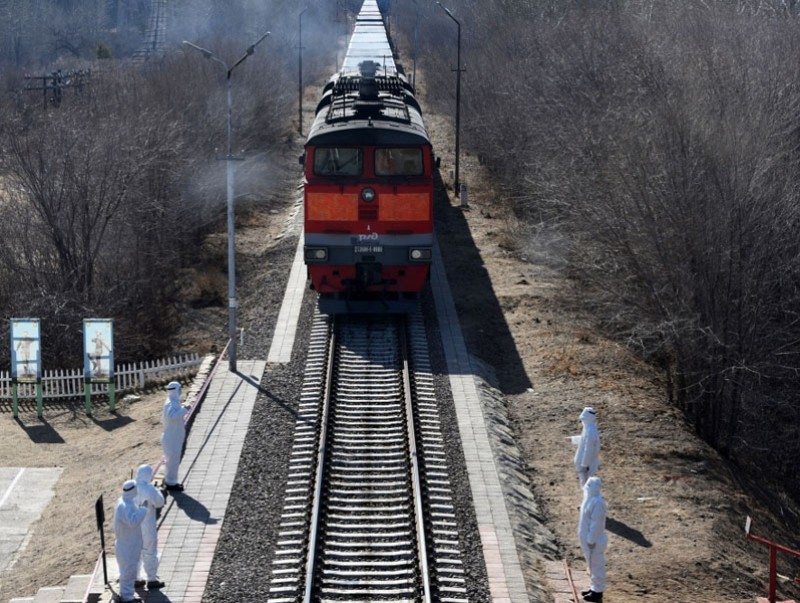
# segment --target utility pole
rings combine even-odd
[[[457,37],[457,70],[456,107],[455,156],[455,179],[454,184],[456,197],[460,196],[459,164],[460,152],[459,144],[460,140],[460,107],[461,85],[461,75],[462,71],[461,64],[461,24],[453,15],[450,10],[437,1],[436,4],[440,6],[445,12],[457,25],[458,30]]]
[[[254,53],[256,46],[268,36],[271,32],[266,32],[254,43],[247,48],[245,54],[235,63],[229,67],[226,62],[216,56],[210,51],[187,41],[182,43],[201,52],[204,57],[220,64],[226,72],[227,112],[227,147],[226,170],[227,210],[228,244],[228,279],[229,337],[230,344],[229,353],[229,368],[231,372],[237,372],[237,346],[236,323],[237,306],[235,272],[234,184],[232,142],[232,76],[234,69]]]
[[[26,75],[25,80],[29,82],[41,80],[41,84],[37,86],[30,83],[26,85],[25,91],[36,91],[41,90],[43,93],[43,110],[47,109],[48,102],[52,102],[55,107],[59,107],[62,100],[64,88],[75,88],[78,93],[82,92],[84,86],[90,83],[91,70],[78,70],[63,72],[60,69],[49,74],[36,76]],[[49,91],[52,91],[52,96],[48,95]]]
[[[302,66],[302,20],[303,14],[309,9],[306,7],[299,13],[299,26],[298,30],[299,34],[298,38],[298,91],[299,95],[298,106],[298,126],[299,134],[303,136],[303,116],[302,112],[303,106]]]

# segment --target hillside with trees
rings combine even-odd
[[[2,201],[0,205],[0,302],[7,316],[33,316],[43,319],[43,354],[48,368],[80,366],[82,318],[100,316],[116,317],[116,360],[124,362],[172,352],[187,286],[193,288],[192,306],[226,306],[224,256],[209,258],[202,244],[207,233],[225,229],[225,156],[227,146],[225,68],[180,42],[188,39],[232,66],[265,31],[272,33],[236,71],[233,81],[234,156],[242,161],[237,191],[237,206],[245,211],[252,199],[261,199],[283,179],[275,163],[289,151],[297,116],[297,14],[292,2],[209,2],[127,3],[93,0],[8,2],[0,2],[0,34],[4,93],[0,107]],[[317,42],[303,50],[307,80],[318,81],[329,68],[339,29],[336,11],[317,4],[307,18],[305,35]],[[164,51],[136,59],[156,6],[168,39]],[[63,88],[55,89],[50,73],[63,71]],[[79,86],[69,74],[84,73]],[[7,362],[8,349],[0,350]]]
[[[800,220],[797,117],[800,98],[800,7],[797,2],[741,0],[737,2],[634,0],[476,3],[454,0],[446,4],[462,23],[462,148],[478,156],[503,185],[497,208],[513,213],[524,226],[516,252],[558,264],[580,283],[582,300],[603,330],[664,370],[672,399],[693,423],[698,433],[745,473],[770,480],[799,494],[797,483],[800,344],[799,303],[800,259],[796,227]],[[443,73],[456,67],[456,26],[437,6],[421,4],[419,60],[428,72]],[[453,112],[456,77],[430,79],[426,99],[439,109]],[[413,38],[414,14],[409,10],[401,21],[407,48]]]

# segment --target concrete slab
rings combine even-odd
[[[92,578],[91,574],[71,576],[67,585],[61,598],[60,603],[83,603],[85,595],[87,591]]]
[[[299,239],[289,278],[279,313],[274,334],[267,358],[267,363],[289,363],[291,359],[304,294],[306,290],[307,278],[307,270],[304,262],[303,249],[303,239],[302,235]]]
[[[0,572],[11,566],[19,553],[23,550],[29,528],[39,517],[53,496],[55,484],[63,471],[61,468],[42,468],[4,467],[0,470]]]
[[[61,598],[64,591],[64,587],[45,587],[39,589],[33,599],[33,603],[61,603]]]

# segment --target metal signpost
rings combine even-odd
[[[101,495],[97,500],[95,506],[96,519],[101,541],[101,551],[103,567],[104,584],[109,584],[107,568],[105,543],[104,532],[104,528],[105,516],[103,504],[103,496]]]

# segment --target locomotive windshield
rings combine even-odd
[[[423,173],[423,161],[422,150],[419,148],[380,148],[375,150],[375,174],[381,176],[421,176]]]
[[[319,147],[315,150],[314,157],[314,174],[322,176],[353,176],[361,174],[363,165],[362,152],[360,148],[342,147]]]

